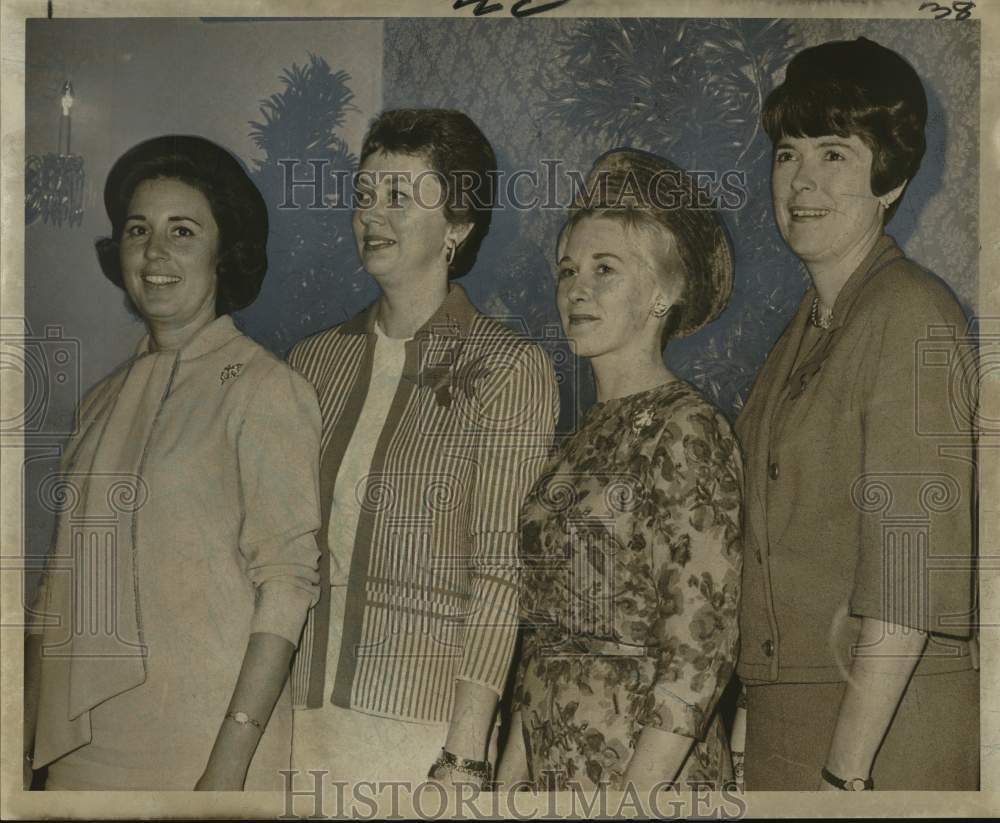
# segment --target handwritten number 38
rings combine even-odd
[[[977,4],[971,0],[955,0],[950,7],[940,5],[936,2],[923,2],[919,8],[920,11],[929,10],[937,20],[945,19],[951,16],[954,10],[956,20],[965,20],[970,18],[972,10]]]

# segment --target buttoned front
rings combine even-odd
[[[835,682],[846,678],[862,617],[872,617],[934,633],[915,674],[919,675],[970,668],[967,638],[971,621],[973,457],[971,427],[950,402],[956,372],[932,364],[962,362],[966,322],[960,306],[939,280],[906,259],[890,237],[883,236],[840,292],[830,329],[822,330],[808,324],[814,291],[809,291],[763,367],[736,427],[747,456],[745,539],[757,562],[744,564],[739,674],[745,682]]]

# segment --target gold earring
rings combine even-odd
[[[652,309],[652,313],[655,317],[660,318],[664,317],[669,310],[669,306],[660,300],[657,300]]]
[[[449,266],[452,264],[456,251],[456,245],[452,242],[448,242],[446,249],[446,262]]]

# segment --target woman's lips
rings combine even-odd
[[[181,282],[182,278],[176,276],[153,274],[142,274],[141,278],[144,284],[156,288],[163,288]]]
[[[584,325],[590,323],[595,322],[599,319],[592,315],[574,314],[569,315],[569,324],[572,326]]]
[[[365,251],[370,251],[374,252],[382,250],[391,246],[395,245],[395,241],[387,238],[376,236],[367,236],[363,238],[363,243]]]
[[[820,208],[790,207],[789,212],[792,220],[798,222],[802,222],[821,219],[830,213],[830,209]]]

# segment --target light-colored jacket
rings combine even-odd
[[[34,763],[37,768],[91,741],[90,710],[154,678],[177,678],[177,705],[162,714],[164,722],[189,724],[192,735],[205,737],[195,748],[195,768],[203,765],[225,712],[251,632],[270,632],[297,644],[307,611],[318,595],[317,563],[319,411],[312,388],[282,362],[238,331],[227,315],[210,323],[179,351],[150,353],[145,339],[134,357],[90,390],[81,407],[79,430],[66,447],[55,499],[61,502],[54,545],[29,620],[32,632],[44,634],[40,701]],[[267,735],[290,735],[290,717],[278,708]],[[211,716],[195,717],[203,706]],[[181,699],[191,691],[198,700]]]

